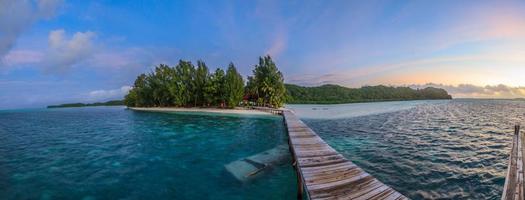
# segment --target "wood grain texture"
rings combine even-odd
[[[506,178],[502,196],[502,200],[524,200],[524,175],[523,171],[524,163],[523,156],[524,154],[523,143],[525,140],[523,136],[520,132],[520,126],[516,124],[513,138],[512,147],[510,152],[509,161]]]
[[[288,131],[290,148],[296,164],[296,169],[301,183],[310,199],[378,199],[399,200],[408,198],[378,180],[360,168],[340,154],[331,147],[289,110],[282,111]]]

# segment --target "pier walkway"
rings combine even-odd
[[[289,110],[282,111],[288,131],[290,148],[294,159],[298,180],[298,198],[301,199],[304,191],[309,199],[390,199],[388,200],[409,199],[404,196],[390,187],[384,184],[345,158],[331,147]]]
[[[523,171],[524,163],[523,156],[524,152],[523,147],[524,138],[523,134],[520,134],[520,126],[516,124],[514,132],[512,147],[510,154],[508,168],[504,187],[502,196],[502,200],[524,200],[524,176]]]

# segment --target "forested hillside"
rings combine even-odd
[[[380,85],[378,86],[367,86],[359,88],[348,88],[337,85],[324,85],[316,87],[306,87],[290,84],[285,84],[287,92],[287,103],[294,103],[298,104],[305,103],[330,104],[341,103],[380,101],[409,100],[430,99],[451,99],[451,96],[444,89],[429,87],[422,89],[414,89],[407,87],[393,87]]]

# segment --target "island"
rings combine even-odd
[[[215,109],[246,109],[252,107],[258,107],[281,108],[285,103],[292,104],[329,104],[386,101],[415,100],[442,99],[449,99],[453,98],[444,89],[429,87],[421,89],[415,89],[408,87],[396,87],[380,85],[376,86],[366,86],[359,88],[349,88],[332,84],[313,87],[307,87],[291,84],[285,84],[283,76],[270,56],[259,57],[259,62],[252,71],[252,75],[247,77],[246,82],[233,63],[229,64],[226,70],[218,67],[212,73],[204,62],[200,60],[195,65],[189,61],[180,60],[178,64],[174,66],[163,64],[158,65],[149,73],[140,74],[135,80],[132,88],[123,100],[110,101],[102,103],[77,103],[47,106],[50,108],[125,105],[130,108],[142,108],[139,110],[146,110],[159,111],[159,108],[186,108],[184,109],[171,109],[181,111],[193,111],[195,107],[204,112],[206,108]]]
[[[285,101],[286,93],[283,76],[270,56],[259,57],[259,62],[252,71],[252,75],[247,77],[246,84],[243,78],[237,70],[234,64],[230,63],[226,71],[217,66],[216,71],[210,72],[207,66],[203,61],[199,60],[196,66],[190,61],[180,60],[178,64],[174,66],[163,64],[158,65],[151,73],[139,75],[134,82],[133,87],[125,97],[124,102],[128,107],[181,107],[188,108],[192,107],[207,108],[223,108],[233,109],[240,106],[246,107],[252,106],[278,108],[283,106]]]
[[[98,106],[123,106],[124,104],[123,100],[112,100],[110,101],[105,102],[87,103],[72,103],[56,105],[50,105],[46,107],[48,108],[60,108],[75,107],[79,107]]]
[[[445,89],[430,87],[419,89],[415,89],[408,87],[396,87],[380,85],[376,86],[366,86],[359,88],[349,88],[337,85],[330,84],[314,87],[306,87],[290,84],[285,84],[287,94],[286,103],[293,104],[329,104],[352,103],[365,102],[388,101],[415,100],[447,99],[452,98]]]

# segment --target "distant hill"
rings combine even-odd
[[[53,105],[47,106],[47,108],[59,108],[74,107],[78,107],[97,106],[119,106],[124,105],[123,101],[121,100],[114,100],[105,102],[90,103],[86,104],[82,103],[71,103],[67,104]]]
[[[366,86],[359,88],[349,88],[337,85],[330,84],[314,87],[306,87],[290,84],[285,84],[287,92],[287,103],[298,104],[305,104],[309,103],[316,104],[325,104],[348,103],[361,102],[384,101],[411,100],[438,99],[451,99],[451,97],[446,90],[438,88],[430,87],[422,89],[413,89],[409,87],[393,87],[380,85],[378,86]]]

